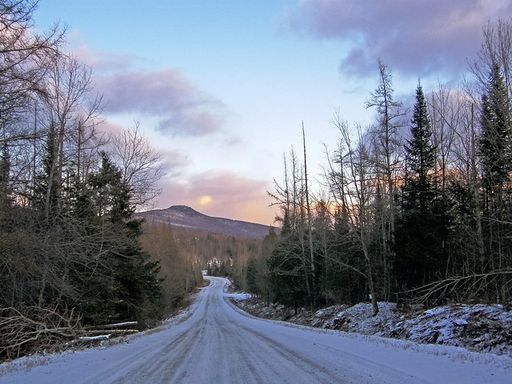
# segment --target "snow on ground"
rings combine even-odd
[[[474,350],[502,353],[512,355],[512,310],[508,310],[501,305],[485,305],[481,304],[473,305],[455,304],[448,306],[438,307],[423,312],[409,318],[405,318],[385,333],[386,336],[405,338],[417,342],[461,346]]]
[[[438,307],[424,311],[408,312],[400,312],[394,303],[378,302],[379,312],[378,316],[373,316],[371,305],[366,303],[357,304],[353,306],[341,305],[333,306],[321,309],[312,314],[306,311],[302,310],[296,314],[291,310],[276,304],[266,306],[264,302],[253,298],[243,301],[238,301],[237,305],[258,317],[288,321],[293,323],[327,329],[332,329],[362,334],[404,339],[420,343],[450,345],[477,351],[512,355],[512,310],[508,309],[501,305],[488,305],[478,304],[474,305],[456,304]]]
[[[512,384],[512,360],[509,356],[471,352],[459,347],[440,345],[423,345],[408,341],[312,328],[283,322],[258,319],[249,315],[226,300],[226,279],[208,277],[211,281],[210,286],[202,290],[189,313],[178,320],[169,322],[159,330],[130,337],[124,342],[92,349],[45,356],[33,356],[0,365],[0,384],[109,383],[182,383],[191,384],[214,383],[284,383],[303,384],[328,383],[407,384],[411,383],[490,384]],[[337,319],[347,326],[356,323],[331,308],[315,313],[317,319]],[[354,308],[344,308],[345,312],[364,318],[368,315],[364,304]],[[394,313],[392,305],[382,304],[383,320],[385,312]],[[365,327],[369,329],[378,323],[367,319]],[[385,324],[387,319],[377,325]]]
[[[252,295],[249,293],[243,292],[239,292],[237,293],[226,293],[226,295],[225,296],[232,299],[233,301],[238,302],[244,301],[248,300],[252,298]]]

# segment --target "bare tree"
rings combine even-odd
[[[480,51],[477,59],[470,67],[479,85],[481,95],[484,92],[494,65],[499,67],[506,87],[508,91],[509,99],[512,98],[512,18],[507,19],[500,19],[494,23],[490,22],[483,28],[483,39]]]
[[[335,201],[349,212],[350,222],[356,233],[360,244],[366,266],[365,275],[367,282],[374,315],[379,312],[373,276],[373,261],[369,251],[370,235],[372,228],[372,218],[371,207],[373,191],[375,184],[375,179],[372,174],[372,164],[370,156],[370,144],[362,131],[358,128],[359,136],[355,147],[352,141],[349,126],[336,115],[334,123],[341,133],[341,139],[336,154],[338,169],[332,169],[328,182]]]
[[[76,182],[84,179],[88,173],[89,161],[103,141],[97,135],[95,128],[98,122],[101,105],[101,97],[94,93],[92,87],[92,73],[90,69],[71,56],[60,54],[55,57],[54,62],[45,79],[44,108],[48,130],[47,141],[47,148],[53,148],[54,154],[47,159],[52,162],[48,165],[46,187],[45,212],[48,219],[51,203],[49,198],[53,195],[58,195],[62,186],[65,167],[71,172],[72,167]],[[57,201],[57,206],[61,205]]]
[[[315,262],[313,245],[312,222],[311,207],[310,203],[309,190],[309,184],[307,166],[306,142],[305,135],[304,124],[302,121],[303,150],[304,162],[304,185],[305,205],[307,216],[308,241],[309,251],[309,260],[311,272],[311,280],[310,287],[312,294],[312,300],[311,304],[313,309],[315,306],[315,287],[316,279]]]
[[[445,191],[446,187],[448,171],[451,167],[450,161],[452,156],[452,148],[456,135],[457,128],[460,124],[462,106],[457,98],[456,94],[445,85],[439,84],[437,91],[432,92],[430,96],[430,102],[428,104],[432,127],[432,141],[438,153],[436,162],[437,174],[440,174],[441,182],[441,191]]]
[[[377,87],[366,104],[367,108],[376,108],[378,115],[378,121],[372,132],[374,151],[374,157],[377,173],[382,175],[383,185],[378,184],[383,203],[381,207],[381,231],[383,250],[384,282],[384,291],[386,298],[389,298],[391,290],[391,263],[394,257],[395,231],[395,223],[396,209],[395,205],[397,178],[399,173],[401,141],[399,131],[402,125],[402,118],[404,114],[401,109],[402,104],[394,99],[391,73],[385,64],[379,60],[379,81]]]
[[[43,80],[49,67],[56,56],[65,32],[56,25],[44,34],[37,34],[32,27],[32,15],[37,5],[37,1],[21,0],[5,0],[0,5],[0,129],[0,142],[26,139],[31,137],[31,132],[15,130],[9,131],[7,125],[18,119],[26,112],[26,108],[32,96],[44,94]]]
[[[128,129],[117,135],[113,136],[110,144],[112,148],[112,157],[114,161],[121,169],[124,181],[131,187],[131,201],[134,206],[138,207],[142,207],[146,205],[161,192],[157,183],[164,173],[164,169],[161,156],[150,144],[147,139],[141,135],[139,122],[136,121],[134,129]]]

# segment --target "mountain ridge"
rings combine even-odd
[[[207,215],[185,205],[173,205],[168,208],[158,209],[137,213],[136,216],[144,219],[145,221],[153,223],[165,223],[176,229],[186,229],[223,235],[230,236],[248,238],[264,238],[268,233],[271,226],[239,220],[220,217],[215,217]]]

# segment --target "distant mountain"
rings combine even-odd
[[[165,223],[177,229],[206,232],[223,235],[230,236],[248,238],[263,238],[269,233],[269,226],[242,221],[208,216],[196,211],[188,206],[180,205],[176,205],[166,209],[160,209],[137,213],[136,216],[143,218],[148,222],[153,223]]]

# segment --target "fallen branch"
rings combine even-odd
[[[80,330],[80,316],[74,313],[74,309],[68,310],[56,306],[52,308],[26,307],[20,308],[9,307],[7,308],[0,308],[0,359],[9,359],[16,358],[22,355],[42,350],[52,350],[57,345],[62,344],[77,337]]]
[[[412,289],[401,292],[410,297],[409,301],[415,303],[423,304],[427,302],[436,303],[452,296],[456,296],[467,295],[466,299],[474,298],[482,295],[486,292],[490,291],[490,286],[498,276],[512,275],[512,269],[505,269],[492,271],[486,273],[474,274],[466,276],[455,276],[440,280]]]

